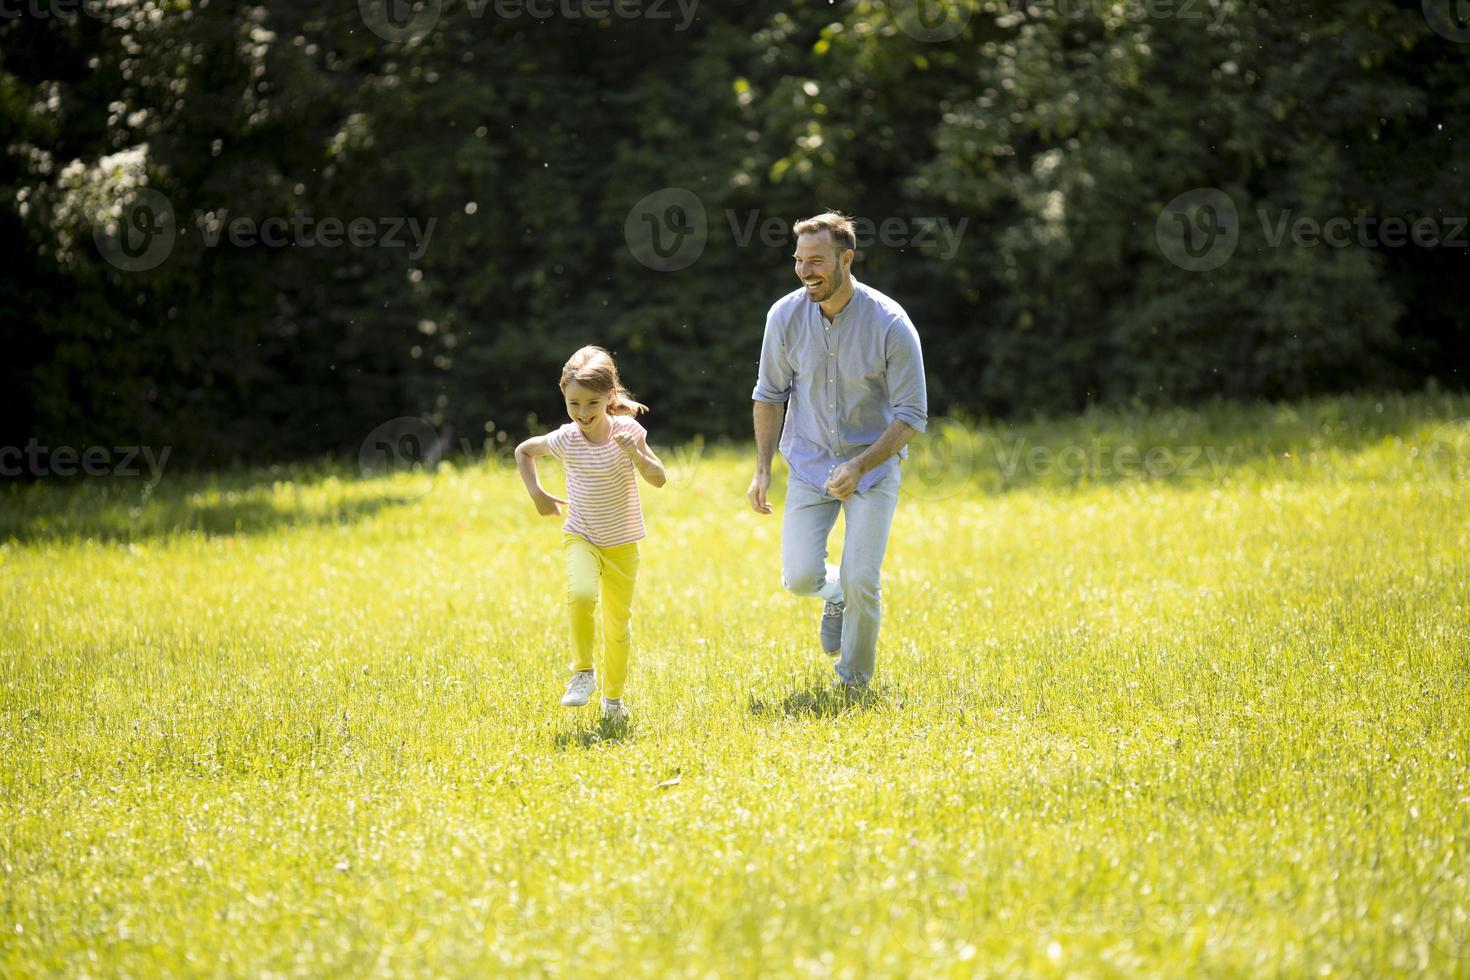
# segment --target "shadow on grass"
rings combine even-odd
[[[595,722],[584,723],[575,729],[559,732],[554,737],[553,742],[557,750],[563,751],[573,748],[589,749],[597,746],[621,743],[631,740],[634,728],[632,723],[603,720],[599,717]]]
[[[358,482],[321,474],[301,482],[273,480],[267,472],[217,478],[186,478],[149,485],[136,481],[97,479],[0,488],[0,539],[25,543],[82,539],[115,543],[140,542],[177,534],[200,534],[207,537],[264,534],[282,530],[352,524],[414,499],[389,492],[369,493]]]
[[[860,691],[833,689],[829,675],[809,679],[804,685],[793,690],[778,700],[761,698],[753,694],[749,697],[748,710],[757,717],[832,718],[851,711],[871,710],[889,703],[891,698],[886,690],[871,688]]]

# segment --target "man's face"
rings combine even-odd
[[[819,303],[831,297],[846,284],[853,252],[847,250],[840,256],[829,231],[804,234],[798,238],[794,259],[796,274],[806,288],[806,294],[811,301]]]

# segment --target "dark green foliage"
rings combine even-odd
[[[369,430],[394,416],[424,416],[450,438],[451,451],[479,453],[560,418],[557,369],[584,342],[612,348],[658,442],[748,433],[748,399],[766,307],[792,287],[787,233],[764,242],[761,227],[837,207],[899,231],[862,249],[857,274],[906,305],[925,340],[933,413],[1069,411],[1087,404],[1289,397],[1365,387],[1464,386],[1469,343],[1465,246],[1293,245],[1294,220],[1431,218],[1448,234],[1470,209],[1463,149],[1470,113],[1470,47],[1435,33],[1417,2],[949,3],[970,18],[957,38],[926,43],[901,30],[891,5],[874,1],[701,3],[684,31],[678,4],[662,5],[667,18],[498,16],[495,4],[446,2],[434,29],[416,40],[386,42],[366,28],[358,4],[285,2],[259,6],[151,0],[93,15],[60,5],[0,21],[0,314],[9,353],[0,369],[0,444],[170,444],[178,461],[214,463],[356,451]],[[421,256],[406,248],[208,243],[209,212],[220,218],[434,222]],[[696,262],[674,272],[647,268],[629,248],[623,229],[636,202],[668,186],[693,191],[705,211],[708,239]],[[1238,245],[1227,263],[1198,273],[1172,263],[1157,236],[1163,210],[1195,187],[1224,191],[1238,212]],[[128,272],[106,262],[92,238],[100,210],[128,204],[139,185],[163,192],[175,210],[179,238],[157,268]],[[923,218],[962,232],[951,248],[927,234]]]

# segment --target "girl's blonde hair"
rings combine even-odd
[[[563,392],[572,383],[580,384],[602,394],[609,396],[608,414],[634,416],[648,411],[647,406],[635,400],[632,395],[621,383],[616,366],[609,352],[600,347],[588,345],[576,351],[563,367],[559,384]]]

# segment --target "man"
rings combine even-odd
[[[851,220],[839,213],[826,213],[796,223],[795,272],[802,286],[772,305],[767,318],[753,405],[757,460],[747,499],[758,514],[772,513],[767,500],[777,436],[790,469],[782,535],[783,586],[799,596],[819,596],[826,602],[818,630],[823,649],[836,659],[836,688],[861,691],[873,675],[880,620],[880,572],[900,486],[900,463],[906,443],[927,424],[927,397],[919,336],[904,310],[889,297],[851,278],[856,241]],[[827,540],[840,508],[845,514],[846,531],[840,569],[826,563]]]

